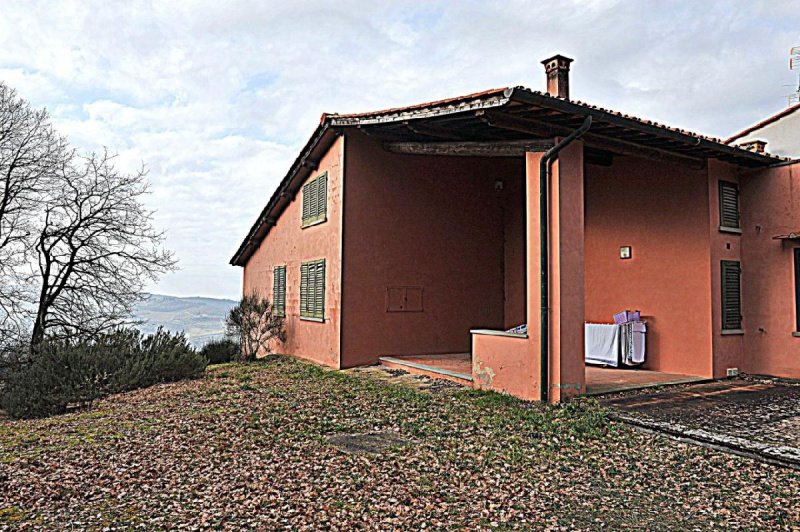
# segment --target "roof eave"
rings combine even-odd
[[[282,203],[288,204],[297,192],[289,189],[299,173],[304,171],[311,172],[316,166],[317,161],[313,156],[321,156],[318,152],[320,147],[324,142],[326,138],[331,141],[337,136],[331,125],[331,120],[329,116],[323,115],[322,120],[288,171],[252,226],[247,235],[229,262],[229,264],[236,266],[244,266],[260,244],[264,235],[259,234],[265,226],[269,225],[270,219],[274,225],[277,217],[273,211]]]
[[[691,146],[713,150],[720,153],[751,160],[756,163],[766,166],[784,160],[779,157],[768,154],[761,154],[726,144],[720,140],[714,140],[689,132],[672,128],[658,124],[633,118],[623,114],[592,106],[587,104],[575,102],[528,90],[522,87],[517,87],[512,90],[510,99],[522,103],[526,103],[544,106],[581,116],[591,115],[595,123],[605,122],[633,129],[637,129],[643,132],[679,141]]]

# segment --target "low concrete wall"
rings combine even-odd
[[[539,382],[539,358],[531,351],[531,343],[526,335],[515,335],[498,331],[472,330],[472,368],[473,384],[476,388],[506,393],[527,400],[536,400],[540,399]]]

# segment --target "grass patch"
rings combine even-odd
[[[797,523],[800,487],[798,474],[703,449],[682,447],[609,422],[601,405],[590,399],[559,406],[528,403],[505,395],[457,388],[436,395],[358,373],[333,372],[292,358],[270,357],[254,364],[226,364],[209,367],[203,379],[150,388],[101,400],[96,410],[43,420],[0,423],[0,479],[7,479],[0,502],[19,527],[36,523],[45,528],[143,527],[161,529],[192,525],[207,528],[420,528],[474,527],[480,521],[488,528],[596,528],[600,522],[611,528],[697,528],[734,527],[743,522],[756,529]],[[336,446],[350,437],[371,434],[396,435],[404,443],[380,445],[368,453],[347,453]],[[82,504],[63,504],[78,497]]]

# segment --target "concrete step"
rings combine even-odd
[[[447,380],[471,387],[473,383],[471,372],[471,364],[468,354],[447,355],[389,356],[380,357],[379,361],[382,366],[393,369],[399,369],[414,374],[422,375],[432,378]]]

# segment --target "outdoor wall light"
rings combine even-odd
[[[632,247],[630,246],[621,246],[620,249],[619,253],[620,259],[624,259],[623,260],[632,258]]]

